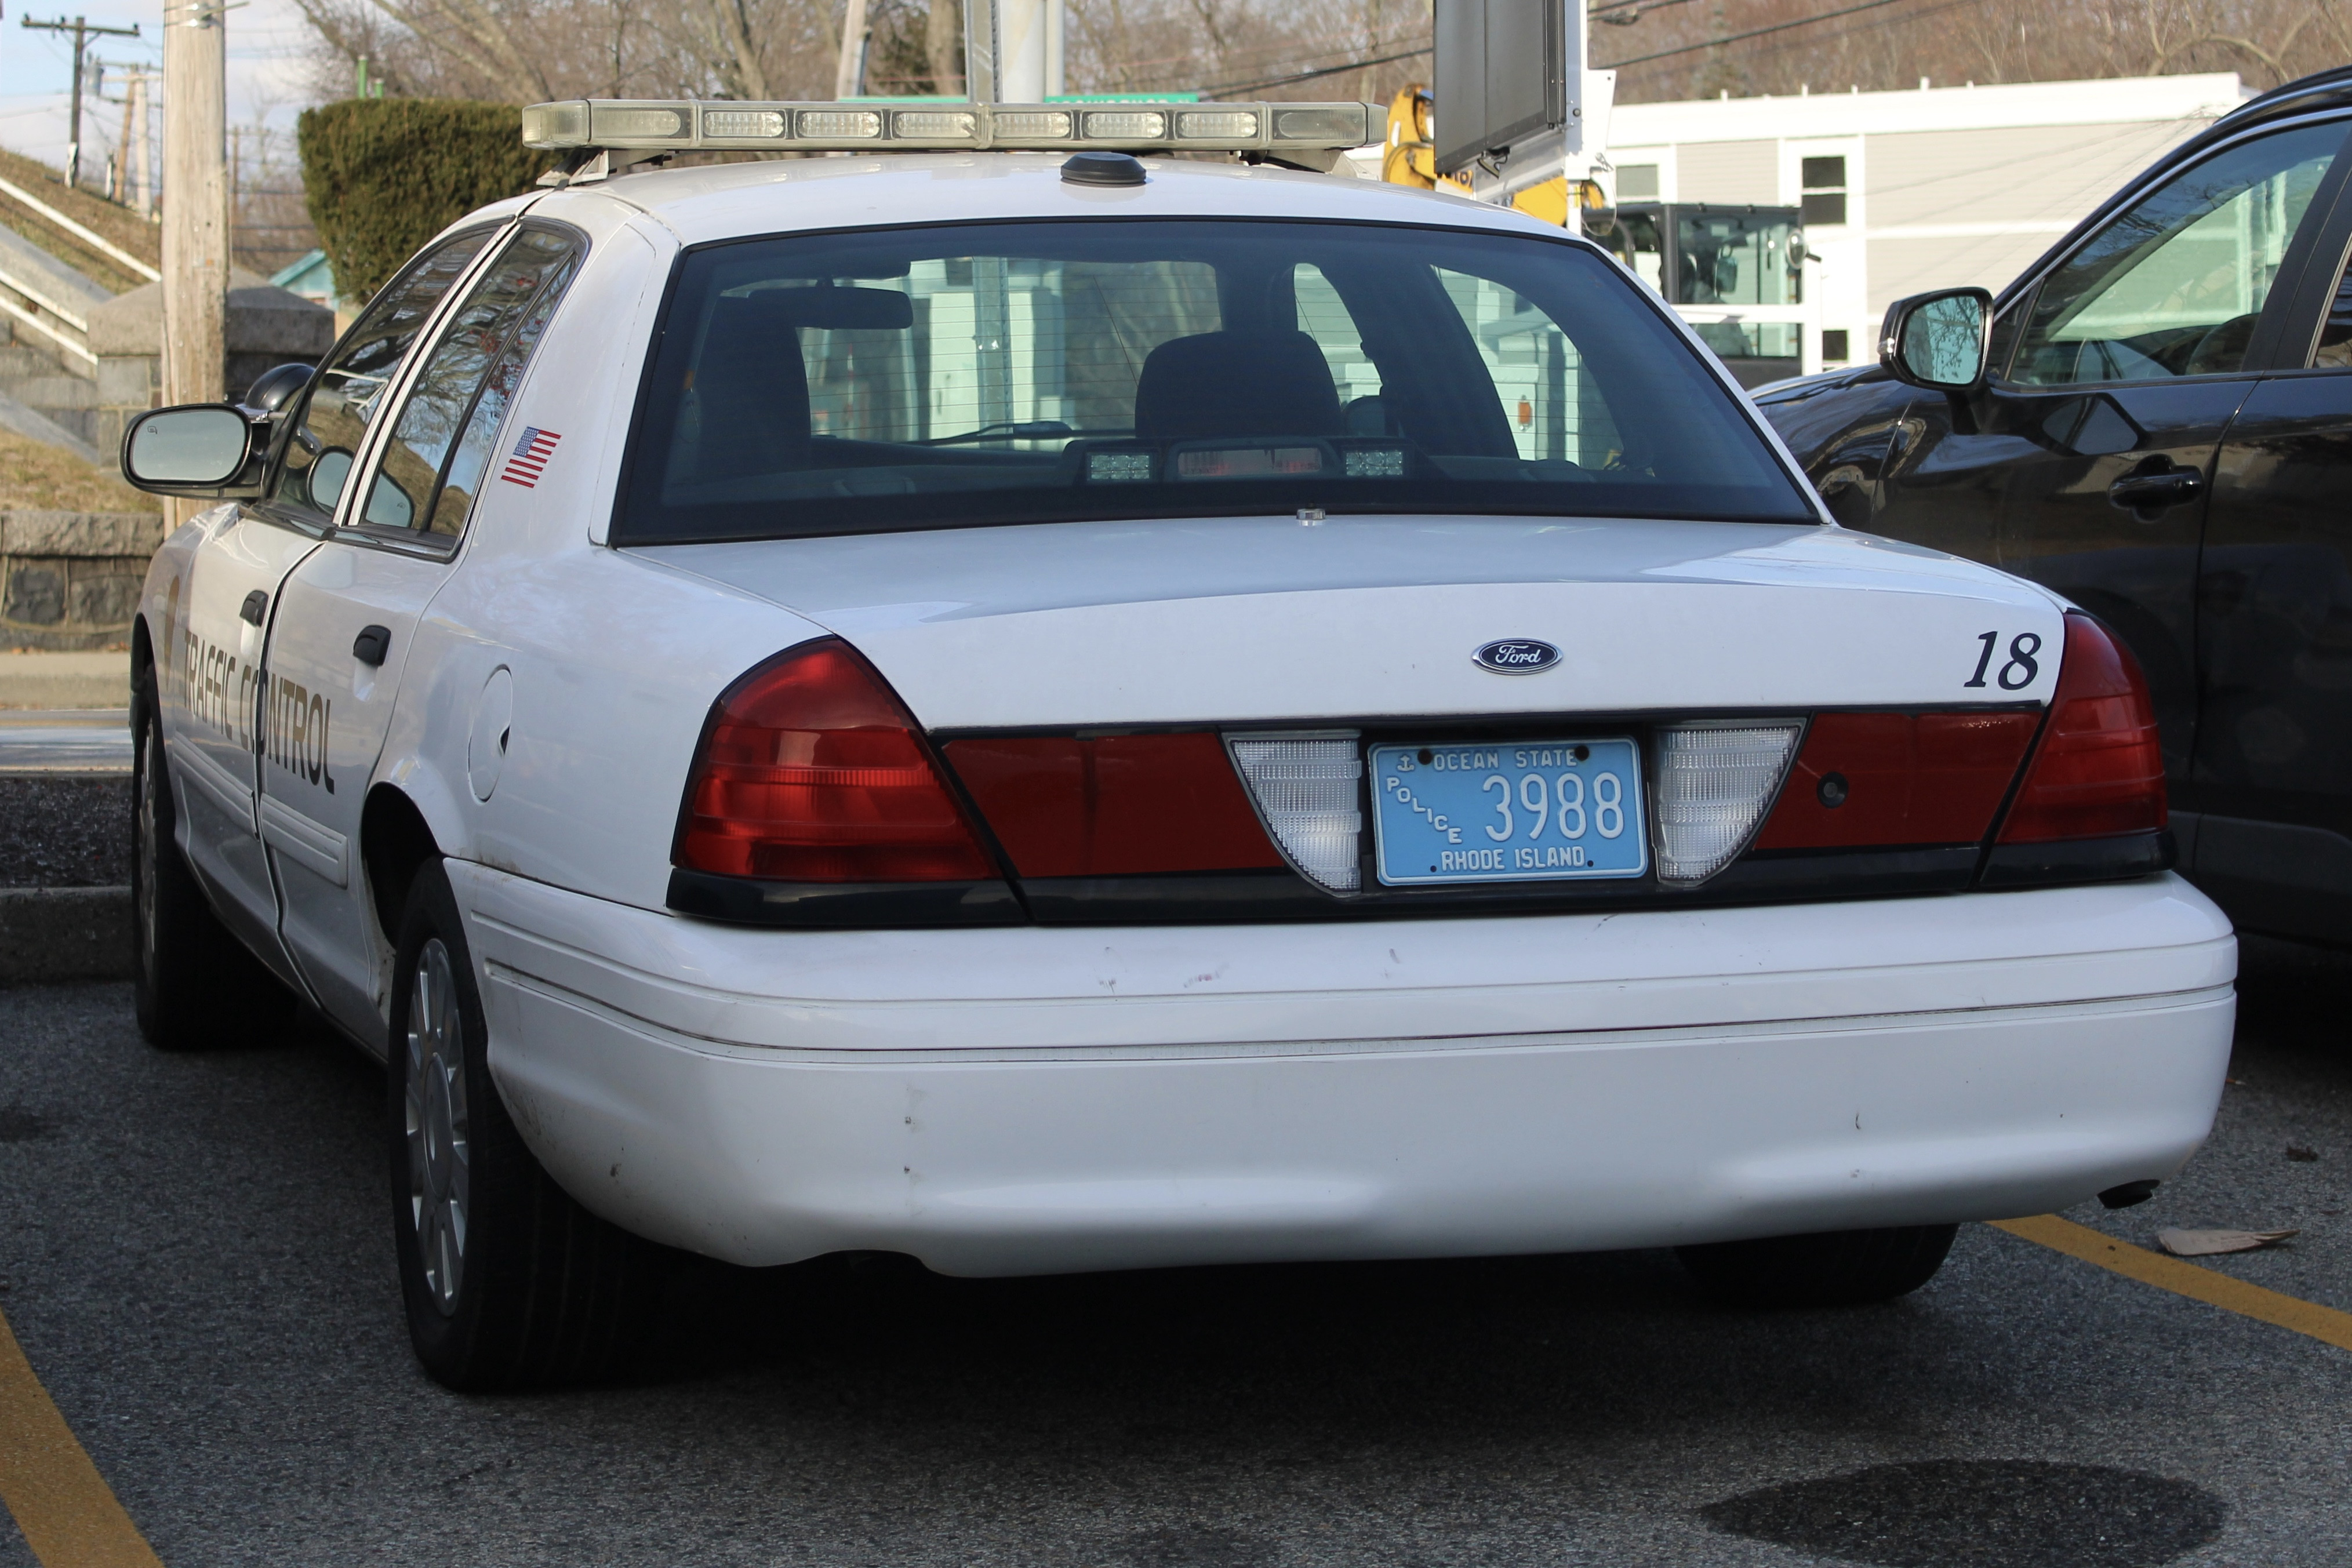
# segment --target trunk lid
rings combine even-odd
[[[664,562],[762,597],[830,629],[861,649],[930,730],[1297,722],[1539,714],[1657,714],[2047,702],[2063,641],[2061,604],[2036,586],[1934,550],[1828,528],[1540,517],[1343,517],[1318,522],[1261,517],[1053,525],[658,547]],[[1478,647],[1504,639],[1541,640],[1560,650],[1557,664],[1509,678],[1472,661]]]

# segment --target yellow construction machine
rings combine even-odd
[[[1433,96],[1424,84],[1407,84],[1391,102],[1382,155],[1382,181],[1428,190],[1444,184],[1466,195],[1472,191],[1468,181],[1460,175],[1440,175],[1435,169],[1432,125]],[[1517,193],[1511,201],[1513,208],[1550,225],[1566,226],[1571,196],[1570,183],[1564,177],[1552,179]],[[1583,226],[1590,231],[1606,229],[1607,197],[1596,181],[1581,180],[1575,183],[1574,198],[1586,214]]]

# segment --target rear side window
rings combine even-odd
[[[872,531],[998,522],[1288,511],[1552,513],[1813,521],[1812,508],[1707,365],[1615,269],[1580,246],[1516,236],[1364,225],[1194,220],[1031,223],[769,239],[701,248],[683,259],[652,359],[614,539],[628,542]]]
[[[492,231],[481,230],[452,238],[426,254],[377,296],[319,373],[296,415],[270,498],[278,504],[331,516],[351,475],[360,445],[386,391],[434,310],[480,251]]]
[[[567,233],[525,227],[482,274],[452,317],[413,385],[371,486],[359,521],[371,528],[456,538],[460,533],[487,465],[503,413],[534,346],[580,262],[581,245]]]

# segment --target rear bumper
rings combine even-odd
[[[769,1265],[848,1248],[906,1251],[949,1273],[1001,1274],[1213,1262],[1597,1249],[2034,1213],[2178,1169],[2209,1131],[2230,1047],[2235,949],[2226,919],[2179,878],[2045,892],[1753,909],[1354,925],[895,932],[748,932],[604,903],[453,862],[492,1025],[491,1065],[518,1124],[546,1166],[587,1206],[640,1234],[737,1262]]]

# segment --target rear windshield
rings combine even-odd
[[[1197,220],[1040,222],[793,236],[707,246],[684,257],[654,354],[614,537],[618,543],[845,533],[1011,522],[1277,512],[1545,514],[1811,521],[1814,512],[1722,385],[1618,270],[1582,246],[1529,237],[1334,224]]]

